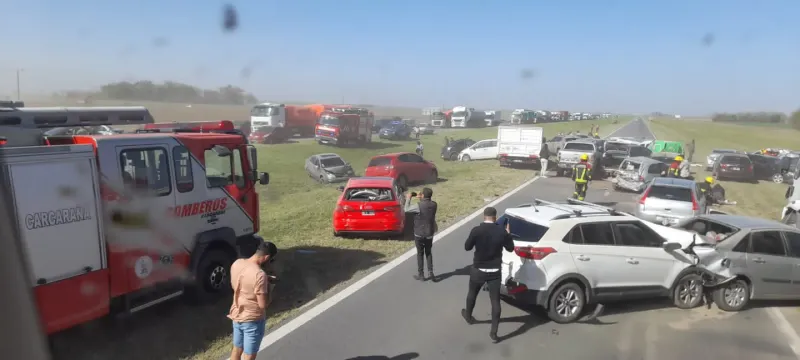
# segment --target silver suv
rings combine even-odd
[[[708,205],[697,184],[691,180],[675,178],[654,178],[639,200],[634,215],[644,220],[669,226],[675,225],[682,219],[707,213]]]

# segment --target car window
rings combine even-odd
[[[388,166],[391,165],[391,158],[389,157],[373,157],[368,164],[368,167],[384,166]]]
[[[338,157],[328,157],[320,160],[321,163],[323,167],[331,167],[344,166],[345,164],[344,160]]]
[[[394,194],[391,188],[362,187],[346,188],[344,199],[348,201],[390,201],[394,200]]]
[[[470,140],[465,140],[465,142],[466,146],[470,146],[476,143],[474,142],[476,141]]]
[[[497,147],[497,140],[491,140],[486,143],[486,147]]]
[[[665,168],[664,164],[658,163],[654,164],[651,164],[648,168],[648,174],[661,174],[665,169],[663,168]]]
[[[739,165],[748,165],[751,163],[749,159],[749,158],[742,156],[723,156],[720,160],[721,165],[722,164]]]
[[[319,164],[319,162],[317,158],[316,157],[312,157],[311,160],[312,165],[316,165],[315,166]]]
[[[579,226],[575,226],[570,232],[569,231],[562,240],[563,242],[573,244],[583,244],[584,242],[583,235],[581,230]]]
[[[640,168],[641,164],[640,163],[628,160],[624,160],[622,164],[620,165],[620,169],[623,171],[632,171],[637,172]]]
[[[795,257],[800,258],[800,233],[787,231],[783,233],[786,239],[790,254],[788,255]]]
[[[623,246],[654,247],[660,247],[663,242],[648,231],[647,231],[637,224],[631,223],[616,223],[614,225],[615,231],[616,245]]]
[[[639,146],[635,146],[630,148],[630,156],[634,157],[637,156],[642,156],[646,157],[650,155],[652,151],[644,147]]]
[[[414,154],[405,154],[406,158],[407,158],[407,162],[410,162],[421,163],[425,162],[423,158],[418,155]]]
[[[562,137],[560,136],[556,136],[551,139],[551,142],[556,142],[561,141]]]
[[[538,242],[549,229],[550,228],[544,226],[525,221],[516,217],[503,215],[498,220],[498,224],[504,224],[508,221],[510,234],[511,234],[515,241],[534,242]]]
[[[583,243],[587,245],[600,245],[611,246],[615,244],[613,231],[610,223],[588,223],[580,225],[581,231],[583,235]]]
[[[592,152],[595,150],[594,145],[590,143],[576,142],[571,142],[564,145],[564,151],[571,151],[569,150],[578,151],[583,151]]]
[[[786,255],[786,251],[779,231],[760,231],[751,233],[751,252],[756,254],[773,255],[782,256]]]
[[[479,149],[485,147],[487,143],[485,142],[478,142],[472,146],[475,149]]]
[[[749,252],[749,248],[750,240],[749,242],[750,237],[748,236],[744,238],[731,250],[734,252],[745,253]]]
[[[692,193],[691,189],[687,188],[676,187],[670,186],[663,186],[653,185],[647,194],[649,198],[654,198],[667,200],[688,202],[692,202]]]

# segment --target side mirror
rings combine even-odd
[[[337,190],[341,192],[343,192],[345,188],[343,185],[341,185],[337,187]]]
[[[269,184],[270,180],[270,178],[269,173],[265,172],[259,174],[259,184],[264,185],[265,185]]]
[[[786,192],[785,197],[787,199],[791,197],[793,195],[794,187],[793,185],[792,185],[788,187]]]
[[[665,251],[670,252],[678,250],[682,248],[682,246],[680,243],[672,242],[665,242],[662,246]]]
[[[254,146],[248,145],[247,148],[247,152],[251,173],[251,180],[256,181],[259,177],[257,169],[258,165],[257,151]]]

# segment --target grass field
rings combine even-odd
[[[738,125],[704,122],[698,122],[675,120],[657,120],[650,123],[651,129],[659,139],[683,141],[685,144],[695,138],[697,148],[692,162],[705,164],[706,156],[715,148],[732,148],[748,151],[753,151],[767,147],[794,149],[800,148],[797,138],[800,132],[790,129],[771,127],[758,127],[747,125]],[[786,202],[784,197],[788,184],[776,184],[769,181],[761,181],[757,184],[729,181],[721,181],[726,190],[726,197],[730,200],[737,201],[737,205],[723,206],[720,210],[736,214],[756,216],[772,219],[778,219],[780,211]],[[698,173],[694,177],[702,179],[709,175],[704,166],[692,168]]]
[[[385,263],[413,246],[412,242],[401,240],[369,240],[336,238],[332,236],[331,217],[339,193],[334,185],[321,185],[309,178],[303,169],[304,161],[309,155],[325,152],[337,152],[351,163],[357,173],[362,173],[371,157],[378,154],[414,150],[414,141],[375,142],[370,149],[337,148],[319,145],[312,141],[301,140],[289,144],[259,145],[259,170],[271,172],[271,184],[261,188],[262,235],[281,249],[273,270],[282,280],[275,289],[277,296],[269,310],[269,325],[273,326],[297,314],[299,308],[319,298],[328,296],[376,266]],[[216,360],[224,356],[230,345],[230,323],[225,317],[230,304],[227,299],[216,304],[202,307],[190,307],[178,302],[161,305],[137,314],[126,322],[99,322],[68,331],[54,338],[58,359],[170,359],[183,358]],[[496,137],[497,128],[448,130],[422,138],[426,155],[436,163],[442,181],[432,186],[435,200],[439,202],[438,221],[441,229],[536,175],[532,170],[500,168],[496,161],[468,162],[445,162],[438,157],[445,136],[478,140]],[[618,126],[605,121],[545,124],[545,136],[550,137],[561,131],[579,130],[586,133],[591,123],[600,124],[603,133],[609,133],[629,120],[622,118]]]

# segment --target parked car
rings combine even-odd
[[[262,144],[272,144],[283,143],[285,142],[294,135],[292,130],[284,127],[262,126],[257,129],[257,130],[250,133],[249,140],[251,143]]]
[[[395,153],[376,156],[371,159],[365,171],[365,176],[376,177],[389,177],[396,180],[398,186],[402,189],[407,189],[409,184],[414,183],[436,183],[438,176],[438,171],[436,167],[432,162],[425,160],[419,155],[412,153],[402,152],[404,153]]]
[[[573,141],[584,138],[586,136],[566,135],[558,135],[546,141],[542,149],[542,153],[546,153],[552,156],[556,155],[563,147],[565,143]]]
[[[776,157],[753,153],[748,153],[747,155],[754,167],[754,175],[756,179],[767,179],[776,183],[783,183],[785,175],[781,172],[780,159]]]
[[[776,221],[753,217],[730,215],[702,215],[681,221],[676,227],[695,232],[708,238],[713,238],[720,260],[717,268],[707,267],[718,274],[725,273],[720,285],[713,287],[712,298],[719,309],[726,311],[738,311],[744,309],[751,300],[800,300],[800,293],[797,289],[798,269],[800,269],[800,229]]]
[[[580,139],[565,143],[563,147],[557,155],[556,176],[570,176],[573,166],[580,162],[581,155],[586,154],[589,158],[589,163],[593,166],[592,178],[596,180],[603,179],[606,175],[605,170],[601,165],[602,154],[601,150],[594,142],[589,139]]]
[[[675,178],[660,177],[654,179],[645,190],[639,200],[638,205],[635,209],[635,215],[644,220],[665,225],[674,225],[684,218],[692,217],[706,213],[709,205],[699,189],[698,184],[691,180]]]
[[[507,224],[515,246],[513,252],[503,252],[501,272],[501,292],[521,302],[537,305],[545,309],[550,319],[558,323],[569,323],[580,319],[585,308],[589,304],[646,297],[668,297],[678,308],[694,308],[702,301],[703,290],[700,276],[691,255],[683,250],[691,244],[693,237],[690,233],[646,222],[636,217],[594,204],[571,200],[566,203],[552,203],[536,199],[533,203],[510,208],[497,220],[500,225]]]
[[[306,160],[305,165],[305,169],[309,176],[322,183],[329,183],[345,181],[355,176],[352,166],[337,154],[333,153],[325,153],[321,154],[313,155]]]
[[[482,140],[477,142],[463,150],[459,153],[458,157],[460,161],[483,160],[496,159],[498,155],[498,143],[497,139],[490,139],[486,140]]]
[[[603,143],[602,165],[607,168],[618,168],[624,159],[631,157],[646,157],[650,156],[652,152],[644,146],[640,146],[619,142],[607,141]]]
[[[380,130],[379,135],[379,139],[400,140],[410,139],[412,131],[412,127],[402,122],[393,122],[388,125]]]
[[[421,135],[430,135],[434,134],[434,128],[427,123],[421,123],[416,126],[419,131]]]
[[[475,144],[475,141],[467,138],[468,139],[463,139],[453,140],[448,144],[442,147],[441,152],[441,158],[445,160],[450,160],[454,161],[458,160],[460,152],[465,149]]]
[[[754,168],[753,164],[747,155],[739,153],[740,154],[722,154],[715,163],[712,173],[718,180],[727,179],[731,179],[744,181],[757,182],[754,172]]]
[[[346,185],[340,188],[342,193],[337,201],[336,207],[333,213],[333,231],[335,236],[354,235],[385,235],[394,236],[402,234],[405,228],[405,199],[403,191],[393,178],[386,177],[361,177],[349,179]]]
[[[640,156],[638,157],[632,157],[624,159],[616,172],[614,179],[612,181],[614,190],[626,190],[636,192],[642,192],[652,180],[659,177],[665,176],[668,169],[668,165],[662,162],[646,157]]]
[[[393,119],[389,118],[383,118],[385,119],[381,119],[377,120],[373,123],[372,130],[374,133],[378,133],[381,129],[389,125],[393,122],[397,121],[401,121],[401,119],[397,118]]]
[[[723,154],[732,154],[741,153],[737,150],[733,149],[713,149],[711,154],[708,155],[706,159],[706,171],[712,171],[714,165],[717,159]]]

